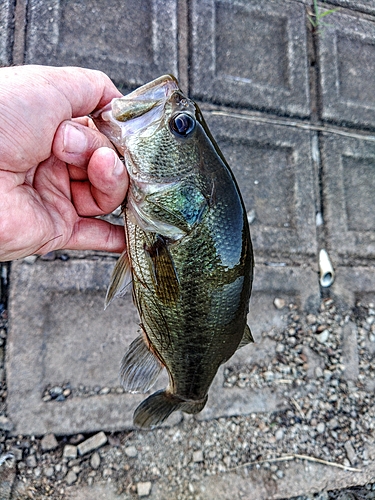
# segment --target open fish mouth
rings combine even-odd
[[[156,125],[161,120],[163,113],[165,104],[174,92],[179,90],[178,81],[171,75],[164,75],[155,80],[140,87],[124,97],[114,99],[106,106],[92,115],[94,122],[100,124],[99,129],[103,131],[113,142],[122,142],[121,139],[125,137],[129,137],[143,129],[149,129],[152,123]],[[154,130],[148,130],[149,135]]]

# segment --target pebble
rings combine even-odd
[[[316,428],[317,432],[321,434],[324,433],[325,429],[325,424],[322,422],[320,422],[317,426]]]
[[[285,307],[286,303],[284,299],[280,298],[275,298],[274,301],[274,306],[279,310]]]
[[[275,439],[278,441],[282,439],[283,439],[284,433],[283,429],[280,428],[276,431],[275,435]]]
[[[315,368],[315,374],[317,378],[323,377],[323,372],[322,368],[318,366],[318,367]]]
[[[7,432],[13,430],[14,426],[10,419],[3,415],[0,415],[0,429]]]
[[[51,433],[52,434],[46,434],[41,441],[41,447],[42,451],[50,451],[55,449],[58,445],[58,443],[55,436]]]
[[[203,462],[204,459],[202,450],[198,450],[194,452],[193,453],[193,462],[197,463],[199,462]]]
[[[52,398],[55,399],[59,396],[63,394],[63,388],[59,386],[55,386],[50,389],[49,388],[49,393]]]
[[[90,460],[90,466],[95,470],[99,468],[101,460],[100,457],[99,453],[95,452],[92,456]]]
[[[76,473],[72,470],[70,471],[69,471],[65,478],[65,482],[69,485],[71,485],[77,481],[78,477]]]
[[[80,455],[83,455],[92,451],[102,446],[107,443],[107,437],[103,431],[102,431],[97,434],[84,441],[78,445],[78,451]]]
[[[68,444],[69,445],[65,445],[63,452],[63,456],[64,458],[73,459],[77,458],[77,454],[78,450],[77,451],[77,446],[72,445]]]
[[[316,339],[319,340],[317,341],[323,344],[326,343],[329,337],[329,331],[327,328],[320,333],[316,335]]]
[[[45,476],[50,478],[51,477],[54,475],[54,468],[51,466],[48,467],[44,469],[44,474]]]
[[[135,458],[137,456],[138,452],[135,446],[131,445],[133,446],[130,446],[126,447],[124,451],[127,456],[131,458]]]
[[[356,454],[352,444],[351,441],[346,441],[344,444],[344,449],[345,447],[346,454],[351,464],[354,465],[357,460]]]
[[[138,497],[148,497],[151,491],[152,483],[148,481],[149,482],[138,482],[137,485],[137,491]]]
[[[317,317],[313,314],[309,314],[306,316],[306,320],[309,326],[310,325],[316,324],[317,320]]]
[[[36,458],[35,455],[31,455],[26,458],[26,463],[27,467],[31,468],[35,468],[37,464]]]

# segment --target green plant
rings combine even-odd
[[[317,0],[313,0],[313,12],[311,12],[311,15],[308,15],[308,18],[313,27],[315,31],[319,33],[320,28],[325,27],[329,27],[330,25],[321,21],[322,18],[335,12],[339,10],[338,8],[331,9],[327,10],[321,12],[318,7]]]

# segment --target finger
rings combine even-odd
[[[104,147],[94,152],[89,162],[87,171],[88,177],[88,181],[75,181],[71,183],[71,189],[72,201],[79,215],[84,216],[93,216],[107,214],[111,212],[124,202],[128,186],[128,175],[125,167],[115,152],[111,149]]]
[[[125,247],[125,235],[123,226],[110,224],[111,223],[98,219],[80,218],[75,224],[72,235],[70,239],[63,248],[65,249],[78,250],[84,250],[88,249],[102,251],[121,253]]]
[[[108,104],[113,98],[122,96],[109,78],[103,73],[99,71],[71,67],[61,68],[42,66],[25,65],[17,67],[1,68],[0,89],[0,105],[2,120],[0,128],[3,137],[2,152],[0,159],[0,168],[13,171],[27,171],[34,165],[48,158],[51,153],[51,146],[56,129],[61,122],[72,118],[86,115]]]
[[[57,129],[53,143],[53,152],[57,158],[67,163],[78,167],[85,168],[94,151],[103,146],[110,148],[115,149],[109,140],[100,132],[89,127],[73,121],[64,121]]]

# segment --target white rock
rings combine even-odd
[[[69,445],[65,445],[63,452],[63,456],[64,458],[73,459],[77,458],[77,447],[73,445],[67,444]]]
[[[284,299],[276,297],[274,300],[274,305],[277,309],[281,309],[285,307],[286,303]]]
[[[148,481],[149,482],[141,482],[137,483],[137,493],[139,497],[144,497],[149,496],[149,495],[151,491],[152,483]]]
[[[323,344],[326,343],[329,337],[329,331],[330,330],[326,329],[321,332],[321,333],[316,335],[317,341]]]
[[[203,459],[203,454],[202,450],[198,450],[194,452],[193,453],[193,462],[203,462],[204,458]]]
[[[136,457],[138,453],[136,447],[133,445],[126,447],[124,451],[125,451],[125,453],[128,457],[132,458]]]
[[[80,455],[83,455],[92,451],[107,443],[107,437],[103,431],[102,431],[97,434],[84,441],[78,445],[78,451]]]

